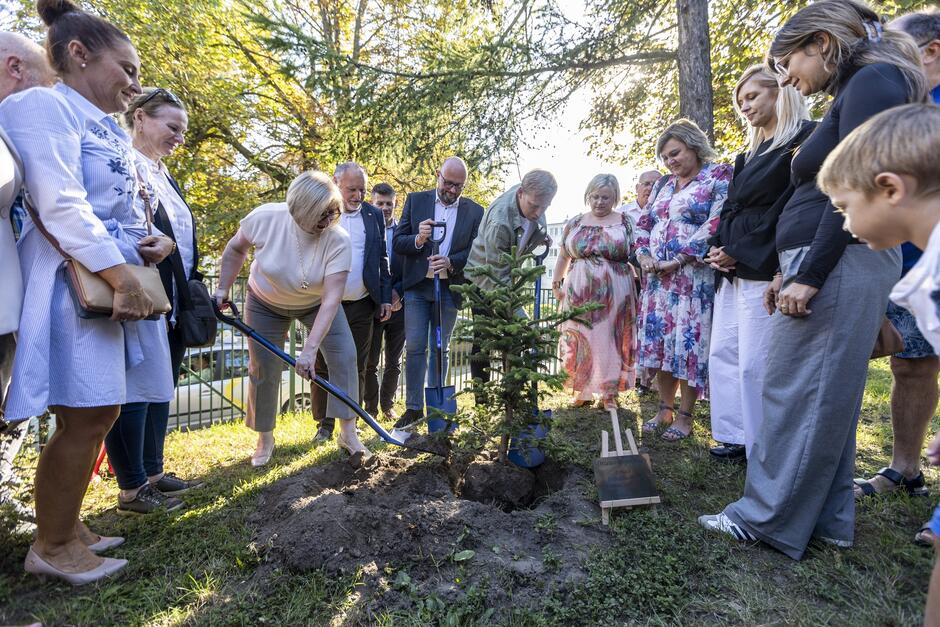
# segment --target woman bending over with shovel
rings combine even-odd
[[[284,345],[292,320],[301,320],[309,332],[302,351],[296,360],[296,372],[305,378],[313,379],[316,354],[321,350],[329,370],[331,382],[353,398],[358,398],[358,377],[354,358],[355,344],[340,304],[351,262],[349,234],[336,225],[342,201],[339,191],[326,173],[310,171],[299,175],[289,186],[285,203],[269,203],[257,207],[242,220],[238,232],[228,243],[222,256],[219,285],[214,297],[221,306],[229,300],[230,290],[252,247],[256,249],[249,273],[245,310],[246,323],[276,345]],[[251,462],[254,467],[263,466],[270,460],[274,447],[273,433],[278,405],[278,396],[284,362],[252,340],[249,344],[249,382],[246,425],[260,434]],[[328,401],[327,415],[340,419],[341,428],[336,442],[351,455],[366,459],[372,455],[357,437],[354,413],[331,396]]]

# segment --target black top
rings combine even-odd
[[[835,91],[836,95],[829,109],[814,131],[801,147],[792,160],[792,179],[794,190],[778,221],[776,243],[778,251],[811,246],[796,276],[796,281],[802,284],[820,288],[841,257],[847,244],[859,242],[843,229],[843,215],[837,213],[827,197],[817,188],[815,178],[825,159],[843,138],[872,116],[889,108],[909,102],[911,97],[903,75],[896,66],[884,63],[877,63],[847,72]]]
[[[380,210],[367,202],[361,202],[360,210],[364,226],[365,236],[362,278],[369,296],[377,308],[384,303],[391,303],[391,296],[392,282],[389,270],[389,262],[387,257],[385,223],[384,216]]]
[[[793,193],[790,177],[791,160],[795,151],[812,132],[817,123],[806,119],[796,135],[787,143],[767,152],[774,139],[768,139],[758,147],[754,156],[748,162],[746,153],[739,154],[736,159],[733,177],[728,189],[728,196],[721,213],[717,232],[708,243],[717,247],[724,246],[725,252],[737,261],[735,269],[728,273],[716,272],[717,276],[731,279],[735,276],[749,280],[771,281],[778,265],[775,238],[776,224],[782,209]]]

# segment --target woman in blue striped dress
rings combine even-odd
[[[7,98],[0,106],[0,123],[21,155],[24,164],[26,196],[44,226],[67,254],[106,281],[116,290],[112,318],[80,319],[66,283],[62,256],[30,220],[25,226],[18,248],[26,292],[6,412],[8,420],[22,420],[51,408],[57,416],[57,429],[39,459],[36,482],[37,536],[24,561],[27,572],[57,577],[79,586],[111,575],[125,567],[126,560],[102,558],[95,553],[118,545],[122,539],[97,537],[78,521],[82,498],[103,439],[126,401],[162,402],[173,396],[164,320],[143,321],[154,308],[128,266],[161,259],[172,250],[172,242],[163,235],[147,236],[134,202],[139,190],[129,138],[110,115],[124,110],[141,89],[138,79],[139,57],[126,35],[108,22],[80,10],[71,0],[38,0],[37,10],[49,28],[46,45],[50,60],[63,82],[52,88],[34,88]]]

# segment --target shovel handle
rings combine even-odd
[[[224,301],[221,305],[212,299],[213,310],[218,319],[236,328],[274,354],[293,368],[296,366],[296,359],[287,353],[242,321],[238,309],[232,301]],[[316,374],[310,381],[336,398],[354,412],[362,419],[387,443],[408,448],[413,448],[394,438],[377,422],[343,391]],[[233,316],[225,315],[221,309],[226,306],[232,310]]]

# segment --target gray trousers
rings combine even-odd
[[[249,381],[246,418],[246,425],[255,431],[264,432],[273,430],[275,426],[282,374],[286,366],[284,362],[254,341],[249,341]],[[342,307],[340,307],[328,332],[321,343],[320,348],[330,372],[330,382],[347,393],[353,399],[358,398],[358,375],[356,367],[356,350]],[[297,319],[310,330],[320,306],[304,309],[283,309],[266,303],[249,290],[245,306],[245,322],[264,337],[279,347],[285,343],[291,322]],[[354,418],[356,414],[332,396],[328,399],[327,414],[342,419]]]
[[[856,428],[867,377],[868,363],[887,304],[889,291],[900,275],[900,249],[876,252],[863,245],[849,245],[820,291],[808,304],[812,313],[804,318],[790,318],[777,312],[773,315],[763,394],[764,421],[748,457],[747,477],[743,498],[727,506],[724,513],[747,531],[794,559],[801,559],[812,536],[854,542],[855,506],[853,492]],[[803,258],[801,250],[780,253],[785,285],[791,281]]]

